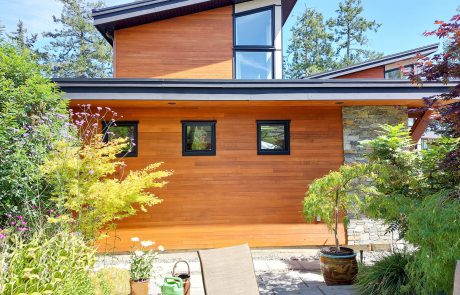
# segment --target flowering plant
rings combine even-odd
[[[165,251],[162,245],[158,246],[158,251],[154,250],[153,246],[156,242],[148,240],[146,241],[142,241],[137,237],[133,237],[131,240],[133,243],[140,242],[141,247],[136,246],[133,244],[130,261],[130,279],[137,282],[142,281],[148,281],[151,275],[154,262],[158,257],[159,252]]]

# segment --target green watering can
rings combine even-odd
[[[164,280],[162,287],[161,286],[162,295],[183,295],[184,293],[184,288],[182,279],[178,277],[166,277]]]

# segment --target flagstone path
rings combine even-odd
[[[334,295],[353,295],[358,294],[354,291],[353,286],[326,286],[319,268],[318,254],[318,250],[312,249],[275,249],[265,250],[252,250],[254,265],[258,281],[259,288],[262,295],[268,294],[272,295],[277,294]],[[173,266],[176,261],[183,260],[187,261],[191,268],[191,295],[203,295],[204,293],[199,260],[196,252],[175,252],[161,254],[155,266],[155,276],[150,285],[150,294],[153,295],[161,294],[159,286],[165,276],[170,276]],[[95,268],[101,268],[103,264],[116,266],[127,269],[129,266],[129,256],[125,255],[117,255],[113,258],[106,259],[105,264],[100,260]],[[185,273],[186,266],[183,264],[177,269]],[[372,253],[369,252],[364,255],[370,258],[366,260],[372,259]]]

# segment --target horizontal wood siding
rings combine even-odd
[[[340,76],[336,77],[336,79],[344,79],[359,78],[364,79],[368,78],[379,79],[384,79],[385,66],[379,66],[379,67],[371,68],[366,70],[360,71],[353,73]]]
[[[163,169],[175,170],[166,188],[156,191],[157,195],[163,199],[163,203],[120,222],[116,233],[121,239],[116,243],[118,252],[129,250],[130,245],[129,238],[136,236],[157,241],[169,249],[184,249],[218,247],[247,242],[253,247],[319,245],[334,243],[332,238],[323,224],[306,224],[301,214],[301,203],[308,185],[313,180],[340,166],[343,162],[341,107],[329,107],[294,107],[266,106],[248,108],[240,107],[197,106],[180,107],[176,106],[135,108],[123,107],[112,107],[127,120],[139,120],[139,157],[125,159],[129,169],[140,169],[153,162],[164,161]],[[182,156],[181,135],[181,120],[216,120],[217,156]],[[291,155],[257,155],[257,143],[256,120],[276,120],[291,119]],[[345,242],[343,230],[340,241]]]
[[[119,30],[115,32],[114,57],[115,65],[115,77],[120,78],[182,78],[205,79],[232,79],[233,33],[232,6],[221,8],[152,23]]]

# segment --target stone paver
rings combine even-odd
[[[269,250],[253,250],[253,262],[261,295],[278,295],[291,294],[314,295],[354,295],[355,293],[352,286],[326,286],[320,271],[317,250],[313,249],[273,249]],[[203,285],[199,260],[196,252],[175,252],[162,254],[155,265],[155,276],[151,281],[149,294],[154,295],[161,294],[160,287],[165,276],[170,276],[174,263],[179,260],[185,260],[189,263],[191,270],[191,295],[204,295]],[[101,256],[96,266],[96,269],[109,265],[127,269],[129,268],[129,256],[125,255],[118,255],[113,258],[107,259],[103,262]],[[184,272],[186,269],[185,265],[180,265],[179,270]]]

